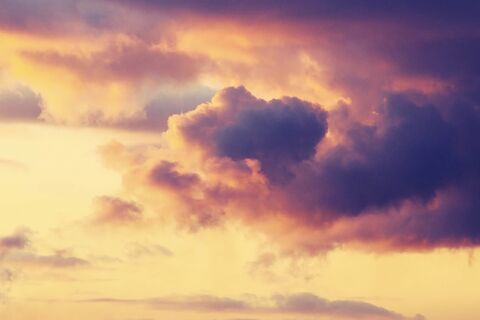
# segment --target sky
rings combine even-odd
[[[480,2],[472,0],[443,1],[343,0],[242,0],[0,0],[0,285],[0,319],[11,320],[354,320],[477,320],[480,316],[480,264],[477,260],[480,229]]]

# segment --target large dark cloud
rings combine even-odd
[[[480,243],[480,204],[478,197],[480,174],[480,111],[477,105],[451,97],[440,104],[427,103],[428,97],[415,94],[389,94],[370,120],[363,121],[350,117],[347,105],[329,113],[328,136],[326,112],[318,106],[294,98],[266,101],[255,98],[244,87],[225,89],[215,96],[211,103],[205,104],[190,112],[172,117],[167,135],[180,136],[184,143],[179,146],[184,153],[189,148],[200,148],[205,162],[197,172],[179,158],[177,162],[162,160],[147,168],[148,183],[159,190],[167,190],[181,199],[181,204],[190,203],[190,212],[207,212],[208,222],[224,216],[245,219],[248,223],[261,226],[272,218],[281,216],[295,226],[284,225],[286,229],[295,228],[289,234],[304,233],[295,239],[304,250],[316,252],[344,243],[369,244],[372,249],[378,243],[382,250],[403,248],[420,249],[444,247],[475,246]],[[264,179],[259,185],[253,161],[257,163],[259,172]],[[273,235],[282,241],[284,229]],[[222,172],[224,179],[211,178]],[[201,223],[205,227],[215,224]]]
[[[272,182],[277,183],[288,180],[291,175],[289,167],[312,157],[315,153],[317,145],[325,135],[327,130],[326,113],[319,107],[295,98],[285,98],[278,100],[265,101],[254,97],[242,87],[223,90],[221,98],[224,105],[220,108],[212,108],[182,125],[182,131],[191,139],[201,144],[212,144],[216,154],[221,157],[227,157],[235,161],[250,159],[258,160],[262,171]]]
[[[227,204],[243,204],[242,211],[251,211],[249,223],[260,224],[269,218],[268,210],[292,222],[304,234],[300,245],[314,250],[349,242],[380,243],[388,249],[476,246],[480,243],[480,204],[478,197],[480,186],[480,111],[479,48],[480,4],[476,1],[423,1],[414,3],[394,1],[303,1],[297,2],[257,1],[126,1],[129,5],[178,14],[186,13],[214,19],[219,17],[234,18],[242,27],[246,18],[279,21],[288,26],[284,30],[299,37],[301,52],[306,52],[325,72],[326,83],[351,98],[350,117],[340,119],[338,110],[327,115],[318,106],[295,98],[267,101],[255,98],[243,88],[230,88],[222,91],[211,102],[185,114],[170,117],[169,131],[183,138],[182,155],[201,149],[206,160],[195,168],[183,159],[160,159],[155,166],[149,167],[149,183],[182,194],[182,201],[208,202],[208,209],[220,207],[227,216],[237,216]],[[251,160],[257,165],[268,192],[245,196],[244,180],[258,181]],[[225,182],[209,181],[213,166],[218,172],[220,161],[243,172],[232,178],[226,169]],[[229,191],[220,195],[209,191],[214,188]],[[293,45],[287,55],[296,50]]]
[[[474,30],[478,30],[478,26],[472,29],[461,31],[456,24],[450,24],[451,32],[445,32],[435,29],[431,31],[434,35],[405,37],[392,43],[374,42],[370,44],[372,50],[395,68],[395,76],[405,76],[413,78],[433,80],[443,84],[442,90],[437,90],[436,95],[440,96],[436,103],[441,104],[450,99],[470,100],[478,104],[480,100],[479,90],[480,86],[480,80],[478,76],[480,72],[480,63],[477,57],[480,55],[480,35]],[[413,85],[410,90],[416,90]]]
[[[298,183],[294,183],[291,192],[304,199],[306,204],[337,213],[356,214],[370,207],[388,207],[406,199],[428,201],[434,197],[436,191],[451,182],[460,172],[460,163],[455,151],[455,132],[453,126],[444,119],[438,109],[430,105],[424,106],[417,106],[406,99],[398,96],[391,96],[378,114],[378,122],[373,126],[351,123],[345,134],[347,142],[332,149],[319,160],[312,162],[306,167],[300,169]],[[314,192],[304,192],[307,190],[317,190]]]
[[[480,53],[480,45],[478,35],[468,37],[460,35],[447,35],[440,38],[426,39],[410,42],[405,40],[396,44],[399,45],[390,51],[386,50],[389,55],[398,63],[402,71],[410,73],[425,75],[432,75],[444,79],[455,78],[472,75],[477,75],[480,71],[480,63],[477,58]]]
[[[353,122],[346,126],[344,142],[334,147],[317,159],[299,168],[295,179],[282,194],[307,216],[299,219],[309,224],[332,219],[351,225],[327,241],[352,241],[372,243],[382,243],[388,247],[415,249],[446,247],[476,246],[480,243],[480,202],[477,194],[480,189],[480,146],[477,138],[480,133],[480,113],[477,105],[465,103],[449,103],[442,105],[418,105],[404,96],[389,99],[384,107],[379,109],[378,119],[373,127]],[[345,216],[354,216],[358,218],[343,220]]]
[[[294,99],[285,99],[281,101],[274,101],[265,107],[250,110],[240,111],[234,122],[220,129],[215,133],[214,140],[219,155],[228,157],[234,160],[255,159],[259,161],[263,170],[268,177],[277,182],[285,180],[288,166],[293,163],[297,163],[310,158],[314,155],[316,146],[326,133],[327,128],[325,116],[300,100]]]

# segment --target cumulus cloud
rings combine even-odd
[[[188,140],[207,148],[213,147],[213,152],[220,157],[227,157],[235,161],[250,159],[258,160],[262,171],[271,181],[278,182],[288,179],[289,171],[289,166],[310,158],[314,155],[316,146],[324,136],[327,130],[326,113],[319,107],[294,98],[284,98],[280,100],[265,101],[254,98],[244,87],[227,89],[221,92],[216,98],[219,102],[224,104],[220,108],[206,105],[200,108],[199,112],[193,113],[187,118],[177,117],[179,129]]]
[[[346,142],[338,145],[317,160],[299,170],[299,179],[288,190],[304,204],[327,211],[354,215],[372,207],[386,207],[396,204],[405,199],[432,200],[437,190],[446,185],[459,173],[459,164],[454,151],[455,146],[454,127],[443,119],[439,110],[432,106],[420,107],[401,97],[395,96],[389,98],[377,115],[379,119],[374,126],[352,123],[345,134]],[[315,190],[315,192],[305,192],[308,190]]]
[[[407,95],[390,95],[377,109],[374,119],[369,122],[359,121],[341,109],[331,113],[328,125],[326,112],[316,105],[293,98],[266,101],[256,98],[243,88],[228,88],[218,93],[211,101],[185,114],[172,116],[169,120],[169,128],[165,133],[166,145],[148,153],[132,152],[119,147],[124,157],[138,160],[119,165],[125,176],[126,187],[144,201],[158,207],[161,214],[167,211],[181,224],[196,228],[216,225],[226,219],[238,219],[267,233],[288,251],[316,252],[344,245],[367,247],[371,250],[422,249],[441,247],[476,246],[480,240],[477,215],[479,204],[475,196],[478,173],[479,146],[475,138],[480,122],[479,110],[470,104],[438,105],[417,103],[415,98]],[[110,153],[111,160],[119,157]]]

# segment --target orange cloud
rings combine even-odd
[[[106,196],[102,196],[94,199],[95,212],[93,219],[93,223],[102,225],[105,224],[125,224],[138,222],[142,220],[142,208],[134,202],[121,199],[116,197]]]

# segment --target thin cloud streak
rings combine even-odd
[[[364,302],[344,300],[332,301],[327,300],[310,293],[302,293],[291,295],[277,295],[270,298],[267,305],[259,297],[251,296],[249,300],[220,297],[206,295],[144,299],[127,299],[105,298],[88,299],[77,302],[84,303],[129,304],[140,304],[160,309],[183,311],[193,311],[211,313],[230,313],[235,312],[249,314],[271,314],[316,315],[329,316],[341,319],[362,319],[366,318],[370,319],[415,320],[421,320],[426,319],[420,315],[412,317],[406,317],[378,306]]]

